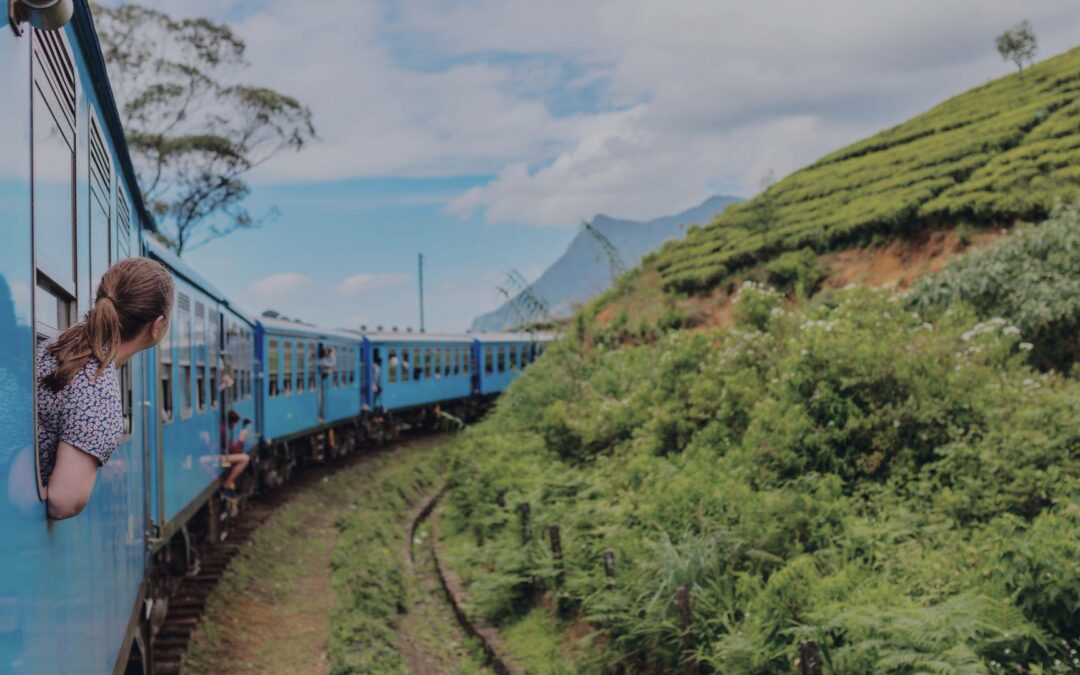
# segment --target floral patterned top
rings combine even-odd
[[[124,429],[121,391],[116,367],[111,362],[99,376],[95,376],[100,364],[92,357],[82,372],[76,374],[64,389],[55,393],[41,384],[40,380],[56,368],[57,360],[46,352],[49,341],[39,346],[36,363],[38,380],[37,395],[38,426],[37,433],[42,477],[46,484],[53,470],[59,442],[65,442],[95,457],[101,464],[105,464],[115,449]]]

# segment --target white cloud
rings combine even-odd
[[[399,273],[378,274],[368,273],[358,273],[344,279],[335,286],[335,290],[341,295],[354,296],[403,285],[408,283],[413,279],[409,274]]]
[[[461,216],[481,211],[488,219],[570,227],[600,211],[641,219],[674,212],[716,191],[749,195],[769,168],[781,176],[829,150],[918,113],[946,97],[1011,70],[995,53],[992,38],[1024,17],[1033,21],[1045,57],[1075,45],[1080,23],[1074,0],[913,0],[897,3],[839,0],[681,1],[647,0],[494,0],[388,4],[335,0],[312,5],[291,0],[197,2],[220,17],[241,16],[235,28],[247,40],[252,67],[244,80],[271,85],[311,105],[322,140],[299,155],[278,158],[260,171],[261,180],[318,180],[357,176],[495,175],[491,182],[455,198],[447,209]],[[177,12],[177,3],[149,0],[152,4]]]
[[[305,275],[297,272],[282,272],[258,279],[249,284],[248,290],[252,296],[261,301],[276,301],[294,296],[308,287],[311,283],[311,279]]]

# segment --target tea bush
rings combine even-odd
[[[620,663],[631,671],[669,672],[691,657],[710,673],[783,673],[794,669],[801,639],[818,643],[831,673],[1002,672],[1072,672],[1080,639],[1080,481],[1080,381],[1030,367],[1027,329],[1004,319],[980,320],[980,309],[953,305],[949,312],[882,291],[848,290],[827,293],[798,308],[769,288],[747,283],[739,290],[737,324],[732,329],[666,333],[653,342],[614,349],[563,340],[521,375],[484,423],[465,432],[457,443],[444,527],[454,542],[454,560],[478,611],[508,627],[539,604],[551,604],[567,626],[585,624],[597,633],[596,661],[581,666],[598,672]],[[692,654],[685,651],[676,594],[683,585],[690,592]],[[560,525],[564,557],[556,561],[544,536],[550,524]],[[523,545],[518,506],[529,503],[534,537]],[[615,578],[604,575],[605,551],[615,556]]]

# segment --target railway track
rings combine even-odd
[[[208,600],[235,555],[251,537],[278,509],[295,495],[332,473],[395,451],[401,445],[438,434],[434,432],[415,432],[371,451],[357,452],[306,468],[298,473],[286,484],[270,492],[264,493],[246,501],[237,517],[231,517],[222,503],[223,524],[222,531],[228,533],[224,541],[201,549],[197,568],[183,577],[170,597],[167,614],[151,644],[151,672],[155,675],[175,675],[181,672],[185,653],[194,633],[201,623]]]

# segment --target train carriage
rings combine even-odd
[[[6,11],[0,19],[0,114],[10,132],[0,155],[0,218],[5,239],[0,251],[0,390],[0,527],[4,541],[0,564],[0,670],[7,672],[108,672],[125,666],[137,626],[146,566],[147,515],[150,507],[146,476],[146,448],[150,430],[141,404],[147,395],[149,354],[140,354],[121,370],[125,433],[109,463],[100,470],[92,498],[80,517],[60,522],[47,521],[37,469],[34,399],[34,343],[56,335],[89,310],[98,280],[111,263],[140,252],[140,233],[154,225],[142,202],[87,4],[78,0],[73,20],[60,30],[46,31],[12,25]]]
[[[361,365],[362,343],[359,336],[349,332],[320,328],[296,322],[264,317],[258,321],[256,332],[257,357],[265,366],[259,387],[264,407],[262,432],[265,443],[269,446],[268,483],[273,484],[285,480],[298,459],[321,459],[324,455],[346,453],[357,441],[355,420],[361,412]]]
[[[149,407],[156,412],[154,423],[155,433],[149,442],[151,489],[151,531],[157,541],[165,541],[205,503],[215,489],[222,470],[220,459],[223,429],[228,411],[233,409],[243,419],[253,420],[256,433],[249,436],[242,450],[250,453],[259,436],[256,400],[258,393],[254,384],[259,369],[254,350],[255,324],[230,304],[225,295],[148,235],[144,244],[147,254],[165,264],[176,281],[176,296],[168,334],[152,352],[150,378],[156,385],[150,389]],[[228,388],[221,385],[232,380]]]
[[[546,333],[496,333],[478,334],[473,337],[473,359],[476,364],[475,382],[475,392],[485,396],[501,393],[516,377],[518,373],[539,357],[554,338],[554,334]]]
[[[469,398],[472,393],[472,357],[471,342],[467,336],[426,334],[377,333],[364,335],[364,361],[367,372],[374,374],[378,363],[378,387],[365,387],[365,405],[372,410],[406,411],[410,409]]]

